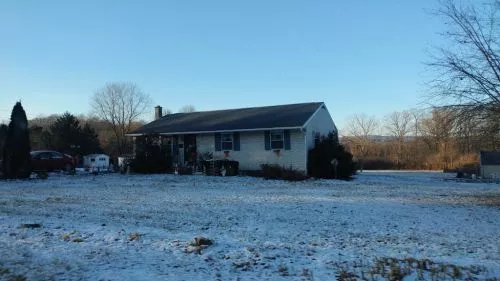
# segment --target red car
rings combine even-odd
[[[33,151],[29,154],[31,154],[31,162],[33,171],[52,171],[57,170],[68,171],[66,172],[72,171],[75,167],[75,163],[74,159],[70,155],[64,154],[54,151]]]

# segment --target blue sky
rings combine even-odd
[[[185,104],[192,104],[199,110],[206,110],[314,101],[324,101],[339,129],[350,115],[361,113],[381,117],[393,111],[416,107],[425,91],[425,63],[430,48],[440,40],[437,33],[443,29],[440,21],[428,13],[436,6],[436,0],[407,1],[395,0],[321,1],[292,0],[134,1],[0,0],[0,120],[8,120],[14,102],[21,100],[29,118],[67,111],[77,114],[90,112],[90,98],[95,90],[112,81],[127,81],[135,83],[152,97],[154,103],[177,112]],[[144,118],[151,119],[154,112],[152,108]]]

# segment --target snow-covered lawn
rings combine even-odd
[[[0,181],[0,279],[8,279],[20,274],[30,280],[295,280],[332,280],[341,275],[357,274],[359,279],[370,275],[383,280],[374,270],[375,260],[390,257],[394,261],[417,260],[457,266],[464,280],[469,274],[480,279],[500,276],[500,184],[464,183],[443,180],[453,176],[440,173],[369,172],[359,175],[351,182],[322,180],[293,183],[244,177],[216,177],[161,175],[52,175],[46,180],[14,181]],[[214,244],[201,250],[201,254],[185,252],[186,244],[198,235],[214,240]],[[409,272],[408,280],[417,278],[422,272]],[[41,224],[39,228],[22,227],[22,224]],[[423,279],[432,278],[424,272]]]

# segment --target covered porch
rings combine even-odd
[[[147,135],[133,136],[133,153],[135,158],[145,155],[147,157],[153,157],[157,158],[159,163],[165,165],[165,167],[160,167],[166,170],[172,170],[177,167],[190,167],[195,168],[198,160],[197,157],[198,155],[196,141],[196,135],[192,134],[167,135],[163,134],[145,134]]]

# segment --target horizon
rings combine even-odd
[[[192,105],[199,111],[218,110],[310,102],[324,102],[338,128],[343,129],[346,119],[354,114],[363,113],[380,119],[392,112],[421,107],[425,100],[425,61],[429,59],[429,49],[444,43],[438,33],[443,30],[444,24],[430,13],[437,3],[430,0],[407,3],[394,0],[338,4],[322,1],[311,4],[299,1],[289,1],[238,3],[226,0],[210,2],[192,1],[183,3],[154,1],[143,4],[134,1],[101,3],[95,0],[79,3],[52,0],[40,3],[36,1],[0,3],[0,33],[6,42],[0,46],[0,76],[4,82],[0,84],[0,121],[9,121],[12,106],[20,99],[29,119],[68,112],[76,116],[90,113],[90,99],[94,92],[109,82],[133,82],[152,98],[151,110],[140,118],[147,122],[153,120],[153,108],[157,104],[176,113],[183,105]]]

